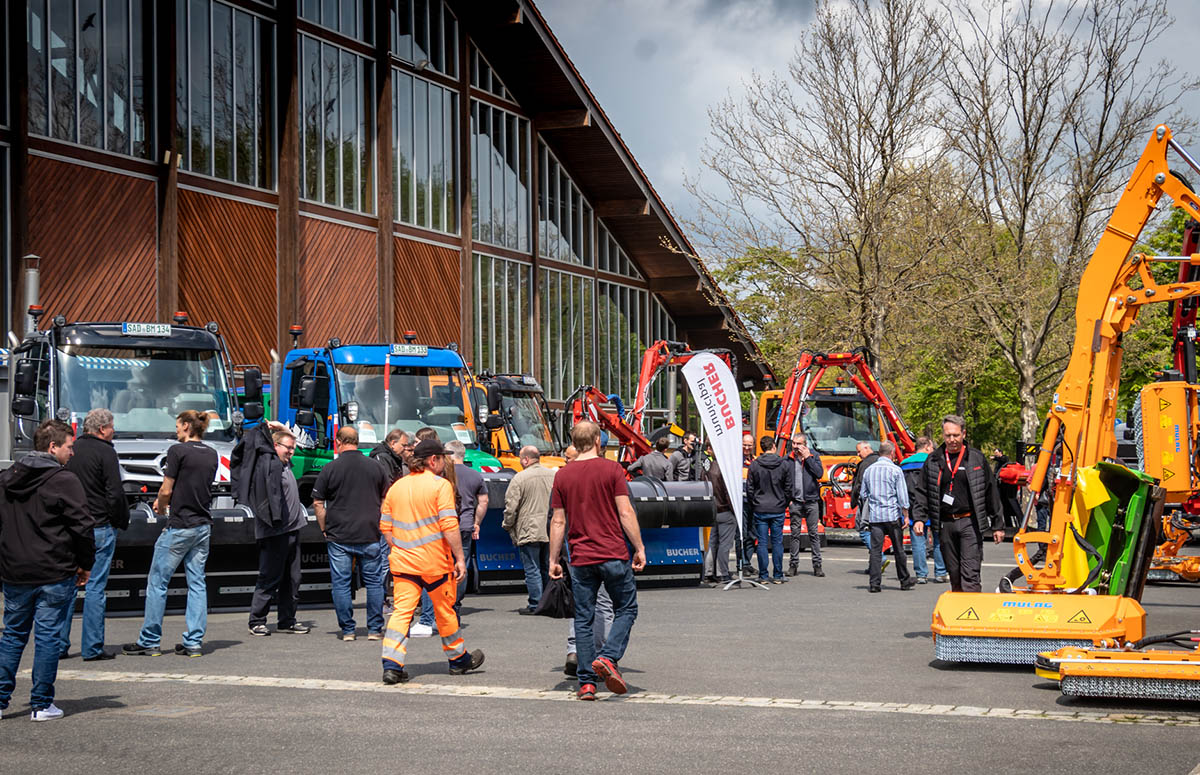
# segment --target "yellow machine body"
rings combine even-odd
[[[948,592],[941,595],[933,612],[931,628],[935,641],[935,655],[940,661],[1012,664],[1033,664],[1038,653],[1066,646],[1088,647],[1106,640],[1126,642],[1141,639],[1145,632],[1145,611],[1137,601],[1127,597],[1079,594],[981,593]]]
[[[1189,701],[1200,700],[1200,652],[1168,649],[1137,650],[1112,648],[1086,648],[1067,647],[1037,655],[1035,671],[1042,678],[1059,682],[1062,694],[1072,696]]]
[[[1200,486],[1192,466],[1194,440],[1200,430],[1200,418],[1197,413],[1197,386],[1180,381],[1150,383],[1143,389],[1140,397],[1144,466],[1144,472],[1159,480],[1160,485],[1167,491],[1167,504],[1179,504],[1189,500]]]

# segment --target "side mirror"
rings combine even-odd
[[[303,410],[303,409],[296,412],[296,425],[302,427],[314,426],[316,421],[315,413],[310,410]]]
[[[315,407],[317,392],[317,380],[311,376],[302,376],[300,379],[297,403],[298,408],[305,410],[311,410]]]
[[[501,397],[498,389],[494,387],[487,391],[487,403],[488,411],[491,413],[499,412],[501,407]]]
[[[242,415],[244,420],[255,421],[262,419],[264,415],[264,404],[260,401],[248,401],[243,403],[242,410]]]
[[[247,367],[243,373],[244,403],[248,404],[252,403],[261,402],[263,397],[263,387],[261,370],[256,367]]]
[[[24,396],[31,397],[35,395],[37,384],[37,364],[32,358],[24,357],[17,362],[13,381],[13,396]],[[19,414],[14,408],[15,413]]]
[[[14,416],[26,418],[32,418],[36,415],[37,407],[35,399],[31,396],[23,396],[17,395],[12,399],[11,406],[12,412]]]
[[[504,427],[504,421],[499,415],[491,414],[486,419],[483,426],[490,431],[499,429]]]

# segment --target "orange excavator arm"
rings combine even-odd
[[[1070,513],[1078,470],[1116,455],[1114,427],[1122,355],[1121,336],[1130,328],[1143,304],[1183,300],[1200,295],[1200,280],[1159,285],[1149,270],[1151,261],[1181,261],[1200,267],[1200,255],[1173,257],[1130,254],[1163,194],[1194,218],[1200,217],[1200,202],[1194,192],[1169,170],[1167,152],[1172,149],[1192,170],[1200,174],[1200,166],[1173,140],[1169,127],[1161,125],[1154,130],[1082,276],[1077,299],[1075,337],[1071,357],[1053,398],[1045,426],[1043,441],[1029,486],[1035,494],[1043,489],[1055,450],[1062,448],[1050,526],[1047,531],[1029,531],[1029,517],[1013,542],[1014,555],[1032,590],[1051,590],[1065,582],[1061,568],[1064,540],[1071,521]],[[1032,566],[1026,544],[1046,544],[1046,558],[1041,568]]]
[[[571,411],[573,424],[585,420],[596,422],[601,428],[615,437],[623,450],[624,459],[620,461],[627,464],[652,451],[652,446],[647,438],[616,415],[603,409],[603,405],[609,401],[609,397],[593,386],[582,386],[566,401]]]
[[[700,353],[711,353],[722,359],[730,368],[733,373],[737,373],[736,357],[729,349],[710,349],[694,351],[685,343],[665,340],[660,340],[648,347],[644,353],[639,372],[639,377],[633,406],[625,422],[640,435],[644,436],[643,423],[645,413],[649,403],[649,389],[663,368],[674,365],[681,366]]]

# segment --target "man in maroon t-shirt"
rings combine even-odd
[[[637,613],[636,585],[633,573],[646,567],[645,553],[636,516],[631,504],[624,470],[619,464],[598,455],[600,429],[594,422],[582,421],[572,428],[572,442],[580,453],[573,463],[560,469],[556,474],[551,499],[553,514],[550,537],[550,577],[557,579],[564,575],[559,559],[564,531],[567,535],[575,610],[575,630],[578,655],[578,699],[594,701],[597,677],[602,678],[610,692],[625,694],[627,687],[618,670],[617,664],[624,654]],[[612,599],[614,618],[607,641],[596,655],[592,627],[597,594],[602,584]]]

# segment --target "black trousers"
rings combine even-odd
[[[295,625],[301,575],[299,530],[258,540],[259,556],[259,569],[249,616],[249,627],[265,623],[272,599],[277,598],[277,612],[278,626],[284,628]]]
[[[940,528],[940,546],[953,592],[981,592],[982,535],[973,517],[968,516],[955,519],[943,519]]]
[[[738,545],[741,550],[739,554],[739,567],[750,566],[756,550],[755,528],[753,522],[753,515],[748,503],[744,502],[743,513],[742,538]]]
[[[468,580],[470,576],[470,571],[474,561],[472,553],[473,534],[473,530],[461,530],[460,535],[464,559],[468,571],[458,583],[456,599],[454,606],[456,612],[460,612],[462,603],[466,593]]]
[[[899,521],[873,522],[869,523],[871,538],[871,542],[869,554],[869,583],[871,588],[881,588],[882,561],[883,547],[885,536],[891,539],[893,554],[893,560],[896,567],[898,580],[903,584],[909,581],[910,575],[907,565],[907,557],[903,543],[903,531]]]

